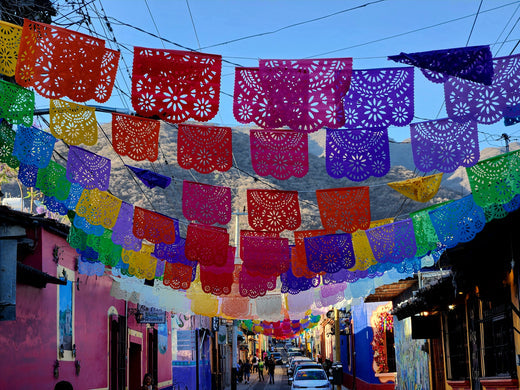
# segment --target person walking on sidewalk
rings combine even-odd
[[[271,357],[268,361],[268,366],[267,366],[269,377],[269,384],[274,384],[275,363],[274,359]]]
[[[264,381],[263,371],[264,367],[264,361],[259,359],[257,369],[258,369],[258,373],[259,381]]]
[[[249,359],[246,359],[243,366],[244,374],[244,382],[245,384],[249,383],[250,379],[251,366],[249,362]]]
[[[252,373],[253,373],[258,370],[258,364],[256,355],[253,355],[251,362],[252,362]]]

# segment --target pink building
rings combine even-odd
[[[77,273],[77,252],[66,243],[68,227],[53,220],[0,207],[0,389],[14,388],[21,389],[52,389],[58,381],[65,380],[70,382],[75,390],[92,389],[138,389],[146,372],[150,372],[155,378],[160,389],[172,389],[171,321],[169,313],[164,313],[165,324],[138,323],[136,319],[142,315],[144,309],[124,300],[117,300],[110,295],[112,281],[107,272],[102,276],[88,276]]]

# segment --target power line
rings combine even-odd
[[[197,42],[198,48],[200,51],[201,47],[200,42],[198,36],[197,31],[193,17],[188,0],[186,0],[186,4],[188,9],[191,21],[194,31]]]
[[[452,19],[446,21],[431,25],[416,29],[382,38],[377,39],[354,45],[318,54],[313,55],[305,58],[313,58],[322,56],[337,52],[359,47],[388,40],[402,36],[437,27],[454,22],[469,18],[475,16],[475,14],[470,14],[472,15],[468,15]],[[520,1],[515,1],[513,2],[485,10],[479,13],[485,13],[509,6],[513,4],[518,4]]]
[[[287,29],[321,20],[332,17],[337,15],[355,10],[366,7],[370,5],[380,3],[387,0],[378,0],[372,2],[366,3],[359,6],[354,7],[335,12],[324,16],[319,17],[296,23],[292,24],[270,31],[246,36],[207,46],[200,48],[203,50],[214,47],[225,45],[236,42],[244,40],[267,35],[274,34]]]
[[[474,29],[475,24],[479,14],[482,4],[483,0],[481,0],[476,14],[470,31],[466,44],[466,46],[468,46],[472,33]]]

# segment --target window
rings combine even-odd
[[[509,286],[502,289],[495,290],[493,297],[486,299],[481,299],[482,314],[480,323],[482,332],[481,343],[481,354],[484,364],[483,377],[509,376],[507,377],[516,376],[515,357],[513,331],[513,324],[511,316],[510,297],[510,293]]]
[[[453,310],[449,310],[444,316],[444,336],[447,380],[464,380],[469,378],[467,345],[465,305],[457,305]]]
[[[74,276],[74,272],[59,265],[58,270],[60,280],[66,280],[68,284],[62,285],[58,285],[58,292],[57,296],[58,306],[58,329],[57,331],[58,335],[57,346],[59,359],[64,360],[74,360],[75,356],[74,325],[74,299],[75,297],[73,285]]]

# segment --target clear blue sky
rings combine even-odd
[[[281,58],[299,59],[304,58],[354,57],[354,69],[380,68],[400,65],[386,59],[393,54],[487,44],[491,45],[494,57],[509,55],[520,38],[520,1],[484,0],[361,0],[350,1],[328,0],[101,0],[96,0],[86,7],[93,22],[93,28],[98,34],[109,36],[98,18],[107,15],[123,54],[119,69],[118,86],[129,95],[131,87],[132,48],[138,46],[183,50],[176,44],[210,53],[222,55],[224,60],[245,66],[258,66],[258,59]],[[420,72],[416,70],[416,114],[417,118],[432,119],[445,117],[442,87],[426,80]],[[237,125],[232,112],[232,99],[234,79],[234,66],[224,62],[222,74],[222,90],[219,114],[214,118],[213,123],[230,126]],[[506,128],[501,123],[489,126],[479,125],[479,130],[490,135],[480,134],[481,147],[503,145],[503,141],[493,141],[506,131],[513,139],[520,136],[520,125]],[[106,106],[131,108],[128,98],[115,92]],[[409,128],[390,128],[390,136],[399,141],[409,138]],[[71,11],[65,7],[60,13],[65,14]],[[57,21],[66,22],[67,18],[57,17]],[[166,40],[160,40],[150,34],[158,35]],[[68,19],[78,19],[73,14]],[[366,4],[361,8],[345,11]],[[520,52],[520,46],[514,52]]]

